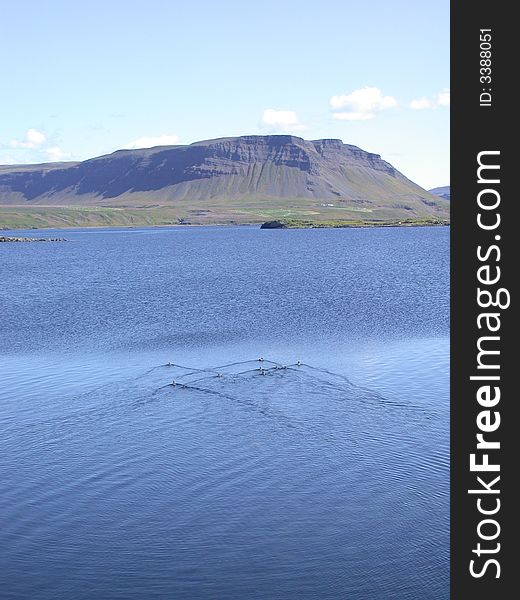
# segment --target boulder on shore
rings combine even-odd
[[[263,229],[280,229],[287,228],[287,225],[277,220],[272,220],[274,221],[269,221],[262,224],[260,228]]]

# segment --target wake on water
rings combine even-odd
[[[281,384],[292,377],[296,380],[304,378],[310,383],[322,384],[323,388],[337,391],[342,393],[340,399],[355,399],[362,402],[369,402],[405,408],[414,409],[412,404],[399,402],[386,398],[377,392],[354,384],[350,379],[345,376],[320,367],[314,366],[300,361],[290,364],[285,364],[262,358],[249,360],[239,361],[217,366],[205,368],[195,368],[171,362],[161,365],[170,369],[173,377],[169,382],[157,388],[154,394],[170,388],[179,388],[183,390],[191,390],[220,396],[230,399],[239,400],[227,392],[236,382],[251,380],[260,376],[275,378]],[[156,367],[145,374],[156,370],[162,367]]]
[[[136,410],[151,403],[164,402],[179,402],[183,403],[222,401],[249,410],[250,414],[269,418],[273,422],[294,429],[302,426],[301,416],[305,415],[306,427],[324,420],[344,419],[346,412],[356,411],[359,417],[364,411],[377,412],[380,419],[386,411],[406,411],[408,419],[430,419],[433,413],[432,409],[417,405],[410,401],[390,399],[375,391],[355,384],[347,377],[324,368],[298,361],[286,364],[268,359],[260,358],[201,368],[170,362],[152,367],[132,377],[101,385],[71,397],[73,409],[65,410],[65,414],[33,422],[34,427],[52,423],[60,428],[72,426],[77,419],[97,421],[116,418],[130,408]],[[15,425],[9,432],[14,433],[19,427]]]

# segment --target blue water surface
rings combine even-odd
[[[0,244],[0,598],[37,600],[252,599],[442,600],[448,598],[449,460],[449,230],[445,228],[266,230],[250,227],[189,227],[180,228],[43,231],[38,236],[67,238],[66,242]],[[187,387],[167,385],[173,380],[191,383]]]

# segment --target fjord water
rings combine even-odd
[[[448,598],[448,428],[449,233],[447,228],[405,228],[298,230],[203,227],[158,229],[46,231],[37,235],[68,238],[60,243],[0,244],[0,381],[0,487],[0,597],[7,599],[57,600],[106,599],[304,599],[395,600]],[[256,363],[222,369],[223,378],[207,378],[190,388],[163,386],[189,372],[166,362],[202,369],[261,357],[286,365],[302,361],[306,365],[270,371],[261,377]]]

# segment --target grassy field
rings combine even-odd
[[[387,207],[376,211],[356,206],[329,206],[313,201],[293,200],[285,201],[283,208],[273,202],[238,201],[227,203],[209,201],[200,208],[194,209],[192,203],[180,202],[173,206],[147,206],[139,207],[117,206],[81,206],[0,206],[0,229],[37,229],[41,228],[166,226],[185,224],[200,225],[223,224],[254,224],[272,220],[279,220],[291,227],[330,227],[423,224],[445,224],[449,218],[447,214],[436,216],[412,216],[405,219],[396,211]]]
[[[164,209],[141,209],[82,207],[29,207],[9,206],[0,208],[0,229],[29,229],[52,228],[90,227],[143,226],[173,225],[179,223],[175,211]]]

